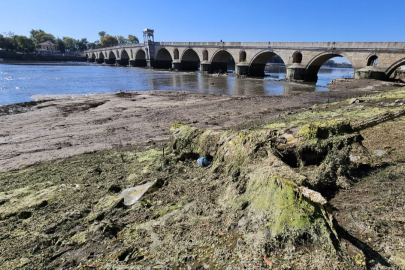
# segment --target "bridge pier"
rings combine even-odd
[[[366,68],[362,68],[355,71],[354,78],[357,79],[371,79],[382,80],[386,79],[386,73],[374,67],[364,67]]]
[[[212,62],[211,65],[211,71],[214,73],[227,73],[227,70],[228,66],[227,62]]]
[[[137,59],[133,60],[129,60],[129,65],[135,67],[145,67],[147,66],[147,62],[146,59]]]
[[[96,58],[95,61],[96,63],[101,64],[105,61],[101,58]]]
[[[172,68],[176,71],[178,71],[182,69],[182,63],[178,60],[176,60],[172,62]]]
[[[207,61],[203,61],[205,62],[201,62],[200,65],[200,71],[204,73],[208,73],[211,72],[211,63]]]
[[[146,62],[146,67],[149,68],[153,68],[155,66],[155,62],[154,59],[147,59]]]
[[[129,64],[129,59],[117,59],[116,62],[118,65],[123,66],[128,66]]]
[[[235,74],[238,75],[249,75],[249,64],[247,63],[239,63],[235,65]]]
[[[115,61],[113,60],[108,59],[104,59],[104,64],[113,65],[115,64]]]
[[[89,63],[94,62],[95,62],[95,59],[93,58],[89,58],[88,57],[87,62],[91,62]]]
[[[286,80],[291,81],[302,81],[306,80],[306,68],[301,66],[288,66],[286,70]]]
[[[250,68],[249,69],[248,75],[250,76],[257,77],[264,77],[265,75],[265,70],[264,72],[265,66],[267,64],[263,63],[265,64],[251,64]]]

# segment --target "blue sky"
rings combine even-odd
[[[88,1],[64,0],[0,0],[0,33],[11,31],[16,34],[29,36],[30,29],[42,29],[59,37],[68,36],[77,39],[85,37],[90,41],[98,39],[97,33],[102,30],[112,35],[124,35],[133,34],[142,39],[142,29],[147,27],[155,29],[155,41],[162,41],[231,41],[390,41],[405,42],[405,0],[339,0],[335,1],[305,0],[297,1],[275,0],[235,0],[198,1],[190,0],[171,1],[157,0],[109,0]]]

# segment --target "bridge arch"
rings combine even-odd
[[[377,66],[378,62],[378,56],[375,54],[370,55],[367,59],[367,66]]]
[[[173,51],[173,56],[174,60],[178,60],[179,58],[179,51],[176,47]]]
[[[203,59],[203,61],[208,61],[209,55],[207,50],[205,48],[202,53]]]
[[[135,59],[133,63],[133,66],[140,67],[146,67],[147,65],[146,58],[146,54],[144,50],[142,49],[138,49],[135,53]]]
[[[243,50],[241,52],[240,50],[239,57],[239,62],[245,62],[246,60],[246,55],[247,57],[246,52],[247,51]]]
[[[128,52],[124,49],[122,50],[121,51],[120,56],[121,56],[119,61],[117,61],[119,65],[126,66],[130,65],[129,64],[129,56]]]
[[[249,75],[252,76],[256,76],[263,77],[265,73],[265,71],[266,63],[273,57],[277,55],[281,58],[285,66],[286,62],[278,53],[270,50],[265,50],[259,52],[254,56],[249,64]]]
[[[108,54],[108,59],[106,63],[109,64],[115,64],[116,62],[117,57],[116,56],[114,52],[112,51],[111,50]]]
[[[303,59],[302,53],[298,51],[294,52],[294,53],[292,57],[293,57],[293,64],[300,64],[302,61],[302,57]]]
[[[391,65],[385,72],[386,74],[386,79],[390,78],[390,77],[395,71],[396,70],[401,66],[405,65],[405,58],[404,58],[400,60]]]
[[[188,70],[195,71],[199,69],[200,63],[200,59],[197,53],[192,49],[186,49],[183,53],[181,57],[181,62],[183,71],[184,70]]]
[[[171,55],[167,49],[163,48],[161,48],[158,52],[156,56],[155,67],[158,68],[166,69],[167,68],[171,68],[173,60]]]
[[[104,56],[103,52],[99,52],[98,55],[97,59],[98,57],[97,63],[103,63],[104,61],[105,56]]]
[[[345,57],[352,65],[354,67],[353,63],[349,56],[347,54],[340,52],[327,52],[319,54],[309,61],[309,62],[306,67],[306,70],[305,81],[313,82],[317,82],[318,78],[318,74],[319,70],[324,63],[332,58],[337,57]]]
[[[217,50],[213,55],[211,59],[211,68],[212,72],[217,73],[227,73],[228,67],[228,63],[235,65],[235,61],[234,58],[231,53],[226,50]]]
[[[87,56],[87,61],[90,62],[95,62],[96,57],[95,53],[88,53]]]

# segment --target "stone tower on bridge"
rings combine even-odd
[[[149,68],[154,66],[154,57],[155,53],[154,42],[154,30],[152,29],[147,28],[143,30],[143,35],[145,50],[145,54],[147,66]]]

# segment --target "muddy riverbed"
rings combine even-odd
[[[363,80],[339,80],[330,85],[330,92],[301,93],[285,96],[238,97],[174,91],[124,92],[83,96],[37,97],[37,102],[0,106],[0,255],[0,266],[5,269],[318,269],[405,269],[404,173],[405,91],[398,83]],[[153,186],[135,205],[126,205],[120,194],[124,189],[143,185],[150,182]],[[196,158],[206,156],[212,163],[207,167],[197,166]]]
[[[166,141],[169,137],[169,128],[174,123],[179,122],[199,128],[222,129],[287,113],[302,110],[315,104],[326,103],[383,90],[397,88],[399,84],[370,80],[339,80],[339,82],[329,86],[332,91],[324,92],[298,93],[285,96],[235,96],[213,95],[181,91],[121,92],[114,94],[76,95],[68,96],[33,96],[39,101],[33,102],[0,106],[0,172],[15,169],[34,164],[68,157],[89,152],[145,143]]]

